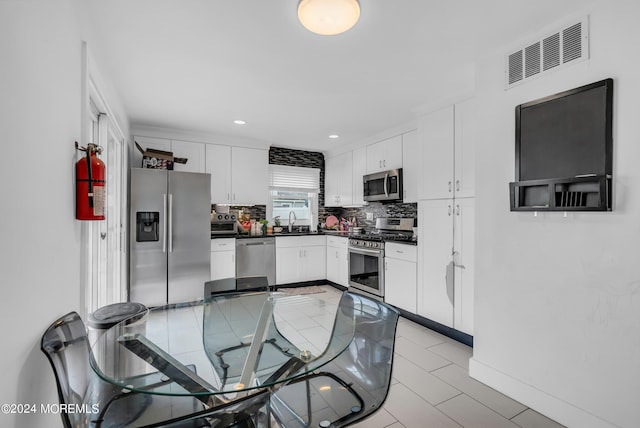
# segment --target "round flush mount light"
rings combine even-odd
[[[330,135],[329,136],[330,139],[335,139],[339,138],[339,135],[335,134],[332,134]]]
[[[246,123],[246,121],[238,119],[236,120],[234,120],[233,123],[239,125],[245,125]]]
[[[335,35],[345,32],[350,29],[358,22],[360,15],[360,6],[358,0],[300,0],[298,4],[298,18],[302,25],[311,32],[322,35]]]

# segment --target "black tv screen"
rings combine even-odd
[[[595,174],[612,174],[612,115],[613,79],[601,81],[516,106],[516,181],[573,177]]]

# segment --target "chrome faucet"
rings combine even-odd
[[[288,221],[289,219],[288,228],[288,232],[291,233],[292,231],[292,227],[295,222],[297,219],[294,211],[290,211]],[[292,217],[293,215],[293,219],[292,221]]]

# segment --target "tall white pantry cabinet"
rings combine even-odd
[[[427,114],[419,118],[418,135],[423,174],[419,191],[418,214],[419,237],[418,242],[418,273],[417,314],[473,336],[474,273],[474,157],[475,107],[472,99]]]

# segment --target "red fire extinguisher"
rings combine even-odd
[[[105,204],[106,194],[105,189],[106,179],[106,171],[105,164],[96,155],[102,153],[102,148],[93,144],[89,144],[86,148],[78,146],[76,141],[76,149],[85,152],[87,155],[76,163],[76,219],[81,220],[105,220]]]

